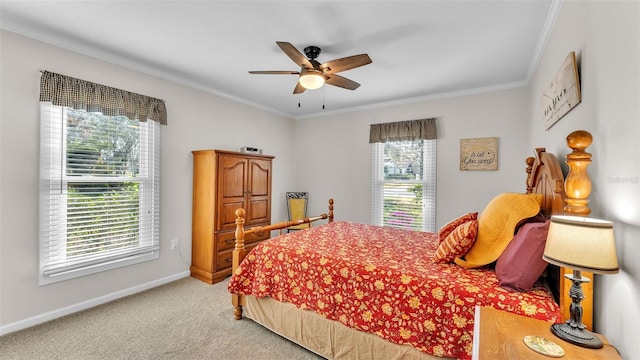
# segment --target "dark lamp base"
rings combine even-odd
[[[567,323],[561,324],[553,324],[551,327],[551,332],[563,340],[582,347],[598,349],[603,347],[603,342],[593,333],[585,329],[582,329],[578,327],[573,327]]]

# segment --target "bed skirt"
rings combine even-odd
[[[245,314],[249,318],[283,337],[288,339],[327,359],[383,359],[387,360],[436,359],[441,360],[445,358],[426,354],[408,345],[403,345],[392,343],[376,335],[355,330],[348,327],[339,322],[320,317],[314,312],[300,309],[291,304],[279,302],[271,298],[263,298],[259,299],[252,296],[246,296]]]

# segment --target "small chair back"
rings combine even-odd
[[[307,216],[308,192],[287,192],[285,193],[289,221],[293,221],[305,218]],[[289,232],[292,230],[297,230],[310,227],[310,224],[303,224],[291,227],[286,230]]]

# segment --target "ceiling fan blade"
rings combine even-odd
[[[325,81],[328,84],[350,90],[354,90],[358,88],[360,84],[356,82],[336,74],[328,74]]]
[[[303,93],[306,89],[298,82],[297,82],[293,92],[293,94],[298,94]]]
[[[360,54],[329,61],[320,65],[320,69],[326,74],[331,74],[351,69],[372,63],[372,61],[367,54]]]
[[[313,68],[313,66],[309,60],[298,50],[289,42],[276,42],[283,52],[289,57],[299,66],[307,68]]]
[[[297,71],[249,71],[250,74],[274,74],[293,75],[297,75],[301,74]]]

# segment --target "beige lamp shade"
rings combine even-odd
[[[605,274],[612,274],[619,272],[613,230],[613,224],[609,221],[591,218],[574,216],[554,215],[551,220],[544,252],[543,259],[552,264],[581,271]]]

